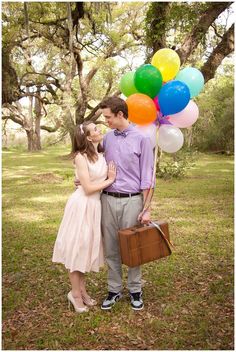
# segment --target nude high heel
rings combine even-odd
[[[88,296],[87,297],[83,296],[83,293],[82,296],[83,303],[87,305],[88,306],[93,306],[97,305],[97,301]]]
[[[69,307],[70,309],[70,304],[72,304],[76,312],[79,313],[87,312],[89,311],[88,307],[79,307],[77,306],[74,298],[71,291],[67,294],[67,296]]]

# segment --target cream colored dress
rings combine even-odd
[[[67,202],[62,220],[54,247],[52,262],[56,262],[63,263],[70,272],[77,271],[84,272],[82,273],[93,271],[98,272],[100,267],[104,265],[104,258],[101,231],[101,210],[100,191],[97,192],[90,195],[86,195],[82,186],[79,186],[76,190],[70,197]],[[104,181],[107,177],[107,165],[105,159],[100,153],[98,159],[95,163],[91,163],[86,157],[91,182],[98,183]]]

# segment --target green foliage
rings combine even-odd
[[[198,157],[198,155],[197,151],[187,150],[182,150],[172,156],[167,156],[166,153],[164,157],[163,157],[158,165],[156,174],[158,178],[162,178],[166,180],[174,178],[181,179],[187,176],[187,171],[196,165],[195,164],[195,163]]]
[[[147,47],[151,47],[153,41],[163,36],[166,42],[166,46],[180,45],[184,37],[188,34],[209,5],[205,2],[129,2],[125,3],[113,2],[84,2],[85,17],[79,19],[78,28],[74,27],[73,34],[73,45],[75,52],[81,56],[83,70],[79,75],[75,68],[71,84],[69,78],[71,71],[71,55],[68,48],[68,18],[66,2],[28,2],[29,32],[30,37],[27,41],[24,7],[24,2],[3,2],[2,7],[3,30],[2,28],[3,46],[13,47],[10,57],[12,67],[16,70],[23,91],[27,85],[36,89],[36,85],[40,85],[42,90],[42,97],[51,104],[44,105],[45,113],[43,124],[53,125],[56,119],[60,119],[62,133],[70,131],[75,123],[75,112],[82,111],[79,118],[83,118],[92,111],[88,108],[84,112],[83,105],[84,101],[88,101],[89,105],[93,106],[102,99],[105,94],[113,94],[118,88],[120,78],[123,73],[136,68],[141,64],[146,52]],[[220,144],[231,150],[233,145],[232,104],[232,89],[225,96],[225,107],[221,109],[221,113],[214,112],[214,122],[208,107],[204,108],[204,101],[200,99],[201,113],[209,123],[207,128],[211,128],[211,136],[204,131],[203,123],[199,120],[196,125],[200,123],[199,128],[194,126],[194,145],[206,150]],[[206,53],[205,45],[211,49],[220,39],[211,30],[203,44],[197,48],[187,63],[199,68]],[[85,83],[89,71],[94,68],[96,72],[84,91],[84,95],[86,99],[82,99],[81,84]],[[224,25],[217,23],[216,29],[221,36],[225,29]],[[50,107],[52,103],[57,105],[58,109],[53,111]],[[52,84],[53,77],[58,81],[58,87]],[[71,3],[72,12],[76,10],[76,3]],[[162,10],[166,7],[167,11],[162,17]],[[210,103],[217,107],[216,99]],[[147,36],[145,44],[145,31],[147,31]],[[206,96],[206,100],[210,98],[210,93]]]
[[[20,82],[22,91],[26,91],[26,86],[29,87],[31,93],[36,91],[36,86],[40,86],[42,92],[41,96],[48,103],[43,106],[44,117],[43,126],[59,126],[52,123],[59,119],[61,123],[60,129],[62,134],[71,132],[76,122],[77,117],[81,122],[91,111],[89,107],[94,106],[107,94],[112,94],[117,90],[120,77],[123,71],[130,64],[125,60],[120,60],[121,54],[132,56],[140,41],[140,34],[142,30],[142,23],[145,13],[143,3],[132,4],[102,3],[84,3],[84,16],[79,19],[78,26],[74,26],[72,37],[74,56],[69,52],[68,43],[69,39],[68,30],[68,9],[66,3],[60,3],[28,2],[27,8],[28,25],[26,29],[26,14],[23,3],[3,3],[3,12],[4,26],[3,33],[3,42],[11,48],[11,65],[16,71],[17,77],[16,81]],[[57,116],[50,109],[51,104],[57,105],[59,112]],[[75,3],[71,4],[72,13],[77,10]],[[79,58],[76,63],[72,58]],[[88,78],[88,72],[92,73]]]
[[[116,3],[84,3],[85,15],[79,22],[79,30],[73,32],[73,44],[81,56],[83,63],[82,75],[85,80],[88,71],[97,66],[97,71],[87,90],[88,101],[101,98],[106,93],[108,86],[112,86],[111,94],[118,89],[118,82],[123,70],[127,70],[128,63],[119,59],[124,52],[126,56],[133,56],[136,50],[136,57],[140,39],[143,34],[143,21],[147,5],[140,3],[125,3],[121,5]],[[11,58],[13,65],[17,72],[19,79],[27,72],[35,71],[50,74],[57,79],[63,88],[68,83],[68,74],[71,69],[71,61],[67,46],[68,36],[67,3],[50,3],[30,2],[28,6],[29,25],[30,35],[39,35],[29,40],[24,40],[24,45],[17,45],[15,41],[17,35],[21,41],[20,33],[26,38],[24,7],[22,3],[4,3],[3,8],[3,16],[5,21],[4,39],[15,46]],[[72,106],[81,96],[80,86],[78,75],[74,75],[72,83]],[[46,76],[34,75],[32,73],[24,78],[23,84],[27,82],[42,84],[46,81]],[[30,52],[32,59],[32,67],[28,65],[26,58]],[[61,92],[59,88],[56,92],[58,96],[57,104],[60,104]],[[75,9],[75,4],[72,4],[72,13]],[[99,91],[96,97],[96,90],[94,84]],[[46,93],[47,97],[51,99],[50,94]],[[20,26],[16,27],[19,21]]]
[[[207,9],[212,6],[210,2],[187,2],[173,1],[171,2],[152,2],[149,4],[149,8],[147,12],[145,22],[146,42],[147,48],[153,48],[153,43],[158,42],[160,47],[157,49],[159,49],[165,46],[170,48],[174,46],[178,49],[181,45],[183,41],[189,34],[193,28],[198,22],[200,17],[204,14]],[[210,52],[220,41],[226,29],[226,25],[227,21],[223,21],[221,16],[221,22],[216,20],[214,24],[216,31],[219,35],[215,35],[214,29],[210,28],[203,37],[197,48],[191,54],[187,61],[187,65],[197,63],[196,68],[206,53],[206,50]],[[228,12],[233,11],[232,9],[227,9]]]
[[[91,101],[95,100],[97,104],[100,100],[101,101],[104,96],[104,86],[108,86],[111,85],[112,87],[110,93],[111,96],[117,89],[117,83],[119,82],[121,75],[121,70],[118,66],[116,60],[112,58],[111,58],[103,62],[103,63],[100,69],[91,81],[91,83],[89,89],[89,94]]]
[[[24,25],[24,10],[23,3],[19,4],[19,3],[8,2],[3,2],[2,5],[2,45],[5,46],[11,45],[11,43],[20,38],[22,32],[22,28]]]
[[[200,117],[197,122],[193,127],[193,146],[203,151],[207,150],[218,151],[228,151],[233,152],[234,148],[234,91],[233,70],[233,66],[227,66],[225,72],[217,75],[215,79],[208,82],[203,91],[196,100],[200,111]]]

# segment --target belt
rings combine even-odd
[[[123,193],[111,192],[103,191],[103,193],[111,196],[119,198],[130,197],[138,195],[142,194],[140,192],[136,193]]]

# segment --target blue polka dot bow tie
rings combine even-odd
[[[114,130],[114,135],[117,136],[121,136],[125,137],[128,135],[124,132],[118,131],[119,130]]]

